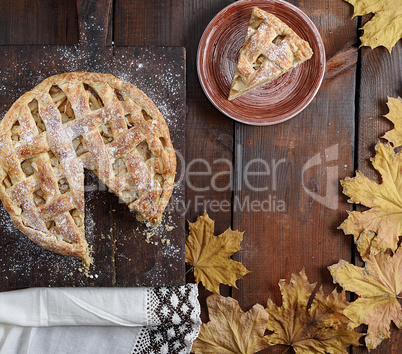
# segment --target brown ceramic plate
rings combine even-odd
[[[199,44],[197,56],[197,69],[200,82],[205,93],[211,102],[223,113],[231,118],[244,123],[255,125],[266,125],[277,124],[293,117],[305,108],[315,96],[321,84],[325,69],[325,50],[320,34],[311,20],[298,8],[284,1],[278,0],[244,0],[235,2],[222,10],[214,17],[205,30]],[[237,63],[239,52],[243,44],[251,13],[254,5],[275,15],[295,31],[302,38],[308,41],[314,53],[311,59],[273,81],[249,92],[231,101],[227,99]]]

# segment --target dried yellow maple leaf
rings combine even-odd
[[[185,261],[193,266],[195,279],[197,283],[201,282],[206,289],[214,293],[219,294],[219,284],[221,283],[236,287],[236,280],[242,277],[249,272],[242,264],[231,259],[230,256],[241,249],[240,244],[243,238],[243,233],[238,231],[234,231],[229,228],[222,234],[218,236],[214,236],[214,222],[205,211],[203,215],[198,217],[195,223],[189,223],[189,234],[186,238],[185,247]]]
[[[368,349],[374,349],[385,339],[390,337],[390,325],[392,320],[400,329],[402,325],[402,309],[398,299],[401,299],[402,293],[402,253],[400,246],[392,258],[388,253],[380,253],[376,255],[368,255],[365,268],[360,268],[342,260],[338,264],[328,267],[335,282],[339,283],[345,290],[354,292],[360,297],[350,304],[343,312],[353,323],[350,327],[355,327],[363,323],[368,325],[368,332],[365,341]]]
[[[385,117],[389,119],[394,125],[394,129],[385,133],[383,137],[393,144],[394,148],[402,145],[402,100],[400,97],[396,98],[390,98],[389,96],[387,104],[389,109],[389,113]],[[402,8],[402,3],[401,6]]]
[[[361,39],[361,45],[373,48],[380,46],[384,46],[391,52],[393,47],[402,36],[402,8],[400,0],[345,0],[354,6],[354,12],[353,17],[360,16],[371,13],[374,13],[374,17],[363,26],[364,33]]]
[[[358,251],[361,256],[361,257],[365,262],[372,253],[371,252],[371,251],[373,240],[376,240],[376,235],[373,231],[365,230],[355,239],[355,243]]]
[[[310,284],[303,269],[299,274],[292,274],[290,285],[283,280],[279,282],[283,303],[281,307],[276,306],[270,298],[268,301],[266,310],[269,315],[267,329],[274,332],[264,337],[272,345],[279,344],[291,346],[296,353],[347,353],[346,348],[351,345],[359,346],[360,334],[348,328],[350,321],[343,313],[348,304],[344,292],[340,293],[335,290],[326,297],[321,286],[313,299],[310,308],[307,304],[311,301],[312,293],[317,284]]]
[[[228,353],[251,354],[259,351],[270,346],[263,339],[265,329],[268,319],[268,315],[261,304],[256,304],[247,312],[242,311],[237,301],[231,298],[214,294],[207,298],[207,304],[210,320],[210,322],[202,324],[198,338],[193,342],[192,352],[196,353]]]
[[[343,193],[350,197],[349,202],[361,204],[371,209],[362,212],[354,211],[350,212],[348,218],[339,226],[347,234],[353,234],[356,242],[364,230],[376,233],[376,236],[370,240],[370,253],[374,254],[389,249],[395,251],[397,247],[399,237],[402,233],[402,153],[394,153],[393,147],[389,144],[385,145],[380,143],[376,147],[376,155],[372,162],[373,166],[381,175],[382,179],[382,183],[378,184],[366,177],[357,170],[355,178],[347,178],[341,182],[343,189]]]

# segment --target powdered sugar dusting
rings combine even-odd
[[[5,232],[8,234],[10,234],[15,231],[15,227],[9,215],[6,211],[2,205],[0,208],[0,228]]]

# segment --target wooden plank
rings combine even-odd
[[[402,43],[399,41],[393,49],[391,54],[383,47],[372,50],[366,46],[361,49],[361,61],[359,107],[358,115],[359,119],[358,144],[358,164],[357,168],[370,178],[379,182],[378,172],[374,170],[370,162],[370,158],[375,154],[374,148],[379,139],[387,131],[394,127],[383,115],[387,114],[389,110],[386,104],[388,97],[395,97],[402,96],[400,84],[402,80]],[[391,339],[385,340],[378,346],[376,350],[372,350],[371,353],[397,353],[402,351],[402,332],[393,323],[391,326]],[[355,260],[356,264],[360,266],[365,266],[357,253]],[[367,351],[362,348],[353,348],[353,353],[364,353]],[[366,209],[364,207],[357,209],[362,211]]]
[[[235,199],[242,201],[249,200],[250,210],[234,209],[233,228],[245,231],[242,251],[234,258],[242,263],[252,272],[238,282],[239,290],[233,290],[233,295],[246,311],[257,302],[265,305],[269,296],[278,305],[282,303],[278,285],[280,279],[289,279],[292,273],[305,269],[310,282],[318,282],[328,292],[333,289],[332,279],[326,267],[338,262],[340,258],[351,260],[350,240],[337,228],[350,208],[346,203],[346,199],[340,196],[339,180],[353,172],[355,115],[354,105],[356,65],[353,64],[324,81],[316,97],[304,111],[290,120],[279,125],[267,127],[254,127],[235,123],[236,160],[241,158],[243,167],[254,159],[265,161],[266,166],[261,162],[253,164],[249,171],[258,171],[261,175],[247,178],[243,169],[243,174],[235,173]],[[307,3],[294,1],[315,23],[323,37],[328,59],[356,42],[355,28],[356,21],[351,21],[347,3],[341,2],[331,2],[324,5],[320,0],[314,0]],[[251,207],[253,201],[265,202],[265,211],[257,208],[253,211]],[[279,347],[265,352],[281,352],[285,349]],[[320,202],[308,194],[327,198]],[[279,200],[285,204],[284,212],[279,205]],[[262,175],[268,165],[270,174]],[[266,189],[260,192],[257,188]]]
[[[221,210],[210,207],[212,202],[219,203],[231,201],[232,195],[231,179],[233,172],[230,175],[231,165],[233,170],[233,121],[222,114],[211,104],[203,92],[198,79],[196,68],[196,56],[199,42],[206,26],[219,11],[232,2],[225,0],[204,0],[202,1],[184,1],[183,39],[187,52],[187,106],[186,133],[187,141],[195,141],[195,144],[187,144],[186,153],[186,160],[187,172],[207,172],[208,165],[211,169],[210,175],[198,176],[187,173],[188,179],[186,186],[186,201],[189,208],[186,215],[188,221],[193,222],[206,210],[215,222],[215,235],[219,234],[226,230],[231,224],[232,216],[231,210]],[[199,285],[200,294],[199,298],[201,306],[201,317],[204,322],[208,320],[208,315],[205,300],[211,294]],[[221,189],[214,188],[210,181],[213,177],[222,172],[227,174],[221,174],[217,184]],[[227,296],[231,294],[231,288],[221,285],[220,290],[222,295]],[[192,274],[188,273],[187,281],[194,282]],[[205,160],[206,164],[202,162],[195,164],[196,159]],[[225,185],[230,188],[224,189]]]
[[[147,46],[151,45],[166,46],[182,46],[183,30],[183,0],[163,0],[143,1],[137,0],[133,1],[115,0],[114,5],[115,22],[114,31],[114,41],[116,45],[126,45]]]
[[[379,139],[387,131],[393,128],[393,124],[383,116],[389,112],[387,105],[388,97],[392,97],[396,98],[402,95],[400,84],[402,77],[401,71],[402,65],[402,46],[399,41],[390,55],[386,49],[382,47],[372,50],[366,46],[361,49],[361,63],[359,107],[358,158],[358,168],[371,178],[376,178],[379,176],[372,167],[369,159],[374,156],[374,148]]]
[[[75,0],[40,0],[36,1],[28,0],[5,0],[0,2],[0,26],[2,30],[0,32],[0,45],[37,44],[74,44],[78,43],[78,21]]]

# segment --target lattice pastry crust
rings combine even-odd
[[[231,100],[269,82],[311,58],[313,53],[308,42],[303,40],[288,26],[275,16],[254,6],[252,13],[246,36],[244,45],[241,49],[236,70],[231,87],[228,99]]]
[[[176,159],[166,122],[152,101],[138,88],[111,75],[94,73],[73,72],[50,77],[22,96],[16,101],[0,123],[0,199],[18,229],[36,243],[47,249],[60,254],[79,257],[87,267],[92,261],[85,236],[84,221],[84,169],[90,170],[131,208],[144,219],[156,225],[159,221],[172,193],[176,166]]]

